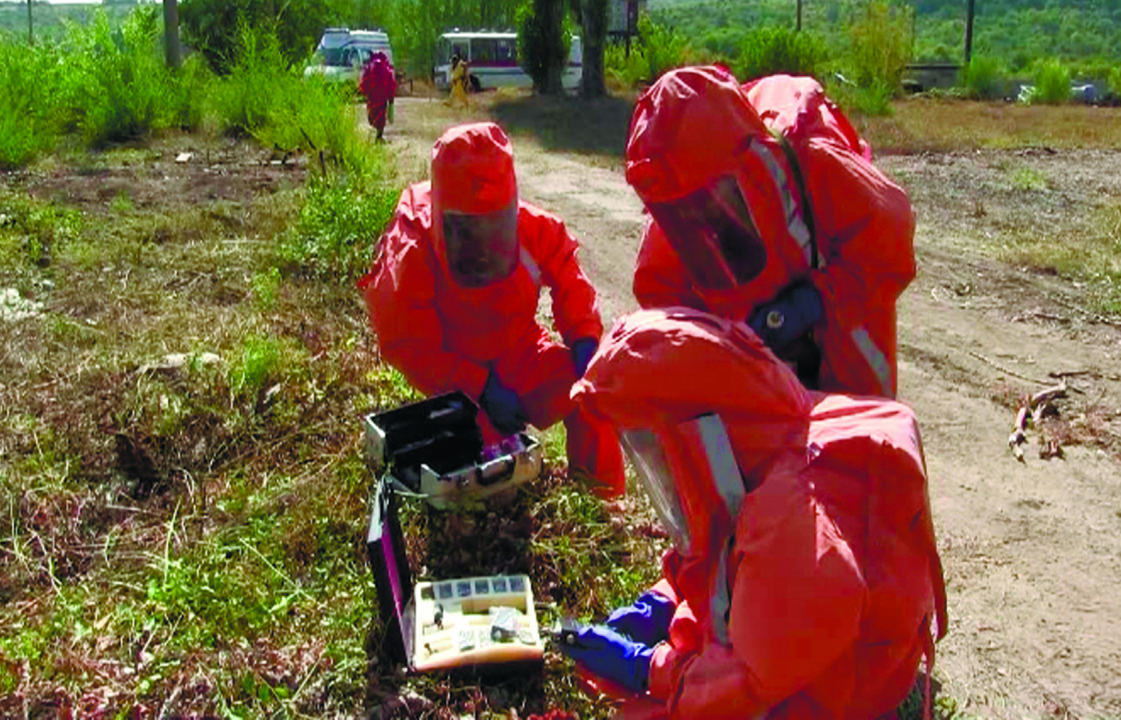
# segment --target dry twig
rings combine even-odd
[[[1066,397],[1068,389],[1065,376],[1058,384],[1025,397],[1018,411],[1013,430],[1008,439],[1009,446],[1015,458],[1021,462],[1025,462],[1021,445],[1027,442],[1026,430],[1029,416],[1037,428],[1041,428],[1042,420],[1047,414],[1058,413],[1053,404],[1054,400]],[[1046,459],[1053,457],[1063,457],[1063,451],[1058,440],[1045,438],[1042,434],[1039,439],[1040,447],[1039,457]]]

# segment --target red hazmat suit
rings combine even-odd
[[[370,125],[377,130],[380,138],[385,126],[387,117],[387,106],[396,97],[397,85],[394,68],[383,51],[374,53],[363,69],[359,82],[359,90],[366,98],[368,120]]]
[[[894,397],[896,390],[896,300],[914,277],[913,214],[907,194],[870,163],[870,150],[813,78],[768,77],[743,87],[723,68],[699,67],[668,72],[639,99],[633,116],[627,148],[626,178],[649,208],[676,201],[724,175],[736,178],[766,256],[762,271],[734,288],[710,289],[696,283],[656,220],[647,225],[637,259],[633,289],[641,307],[688,306],[742,321],[796,280],[809,280],[821,296],[825,314],[813,328],[813,340],[822,358],[817,385],[822,390]]]
[[[365,294],[371,326],[379,340],[382,356],[422,392],[431,395],[459,389],[478,400],[491,373],[516,393],[531,425],[544,429],[562,419],[566,424],[569,466],[600,486],[595,492],[608,497],[622,493],[625,485],[622,452],[613,426],[578,410],[568,395],[577,376],[569,347],[580,338],[599,339],[603,329],[594,289],[577,260],[578,245],[559,218],[517,198],[512,146],[503,131],[491,122],[453,127],[438,140],[432,154],[432,181],[414,184],[403,192],[394,219],[382,238],[371,271],[359,283]],[[457,232],[463,218],[503,218],[508,211],[517,223],[510,247],[487,246],[489,261],[479,268],[477,258],[449,264],[445,231]],[[553,322],[564,343],[555,342],[535,318],[542,284],[551,290]],[[483,412],[479,415],[486,441],[493,442],[500,436]]]
[[[653,588],[676,604],[667,639],[653,648],[647,694],[628,697],[621,708],[625,717],[720,718],[874,718],[894,710],[909,693],[924,655],[933,662],[933,633],[946,633],[944,586],[931,517],[919,431],[912,410],[894,401],[808,391],[746,325],[687,308],[642,311],[620,319],[572,393],[578,404],[614,423],[676,546],[663,558],[663,579]],[[614,684],[592,680],[602,690],[617,694]]]

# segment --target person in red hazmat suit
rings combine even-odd
[[[376,140],[382,140],[389,107],[394,101],[397,89],[397,84],[394,69],[385,53],[380,51],[374,53],[364,67],[359,82],[359,89],[366,99],[368,120],[371,127],[376,130]]]
[[[459,389],[478,401],[484,439],[489,443],[533,425],[542,429],[564,420],[570,474],[587,484],[601,497],[615,497],[624,491],[623,453],[612,425],[578,410],[569,396],[573,383],[582,375],[603,331],[595,291],[577,260],[578,245],[559,218],[518,198],[512,145],[500,126],[486,122],[453,127],[437,140],[432,151],[431,181],[412,185],[403,192],[394,219],[382,238],[371,271],[359,283],[365,294],[371,326],[379,340],[382,356],[422,392],[431,395]],[[554,325],[564,343],[554,341],[535,319],[541,286],[550,288]]]
[[[612,422],[674,546],[663,557],[663,578],[632,605],[614,611],[604,623],[562,632],[561,650],[574,659],[594,689],[620,698],[623,717],[718,718],[875,718],[895,710],[909,693],[925,656],[929,675],[934,639],[946,633],[945,593],[929,505],[920,435],[912,410],[893,400],[809,391],[746,325],[686,307],[636,312],[619,320],[572,391],[579,406]]]
[[[636,261],[633,291],[642,308],[687,306],[748,323],[779,356],[793,366],[807,387],[829,391],[894,397],[896,390],[896,300],[916,274],[913,247],[914,217],[907,194],[870,163],[871,152],[813,78],[768,77],[742,87],[726,69],[710,66],[682,68],[665,74],[639,98],[633,114],[626,151],[626,177],[651,215]]]

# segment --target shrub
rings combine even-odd
[[[912,8],[895,5],[888,0],[871,0],[864,11],[851,26],[849,32],[851,44],[845,63],[857,85],[879,94],[889,87],[894,94],[901,86],[902,76],[911,58],[912,38]]]
[[[282,241],[278,256],[288,271],[306,277],[347,281],[357,278],[368,268],[375,243],[392,216],[399,193],[398,188],[377,175],[369,176],[357,173],[332,173],[309,176],[306,200],[296,225]]]
[[[292,71],[281,53],[275,35],[263,28],[255,28],[242,19],[239,23],[238,40],[228,74],[221,79],[212,98],[220,128],[224,133],[236,136],[251,135],[267,123],[270,111],[299,85],[299,77]]]
[[[131,12],[118,32],[112,31],[107,15],[101,10],[95,12],[93,22],[87,26],[71,26],[65,46],[71,49],[63,71],[59,74],[61,117],[64,129],[78,130],[89,145],[98,146],[111,142],[141,138],[172,123],[175,94],[171,76],[164,65],[158,9],[155,5],[139,6]]]
[[[962,72],[961,84],[964,86],[966,98],[985,100],[996,99],[1002,97],[1005,89],[1005,79],[1003,70],[999,62],[995,58],[974,56]]]
[[[734,69],[739,79],[746,81],[778,73],[801,75],[817,75],[819,67],[826,57],[827,53],[824,40],[815,34],[795,31],[782,25],[754,29],[743,42]]]
[[[891,114],[891,101],[897,93],[898,86],[882,82],[873,82],[869,87],[863,87],[834,76],[827,79],[825,84],[828,95],[840,106],[847,111],[855,112],[868,116],[886,116]]]
[[[1121,98],[1121,65],[1111,70],[1108,80],[1108,84],[1111,92],[1114,98]]]
[[[26,164],[39,154],[50,149],[54,145],[55,136],[50,120],[56,96],[52,89],[57,80],[57,70],[61,61],[55,46],[41,43],[31,47],[12,36],[0,35],[0,95],[7,100],[0,104],[0,169],[15,169]]]
[[[1069,101],[1071,94],[1071,76],[1069,70],[1058,60],[1052,59],[1039,64],[1033,78],[1035,85],[1031,95],[1031,102],[1047,104],[1061,104]]]
[[[672,27],[660,25],[652,20],[648,14],[641,14],[638,21],[639,40],[632,43],[629,58],[623,45],[608,45],[605,55],[605,75],[616,84],[628,87],[634,87],[653,82],[664,73],[675,68],[693,64],[699,60],[692,51],[684,37]]]

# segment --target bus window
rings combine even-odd
[[[470,43],[467,41],[459,41],[452,44],[452,54],[457,56],[461,59],[470,62]]]
[[[513,66],[517,65],[516,47],[516,40],[510,39],[497,39],[495,49],[495,56],[494,60],[496,65],[505,66]]]
[[[449,42],[445,38],[440,38],[437,44],[436,53],[436,65],[446,65],[450,63],[451,54],[451,47]]]
[[[489,65],[493,64],[495,59],[495,40],[492,38],[477,38],[472,41],[471,48],[472,53],[470,61],[472,65],[482,64]]]

